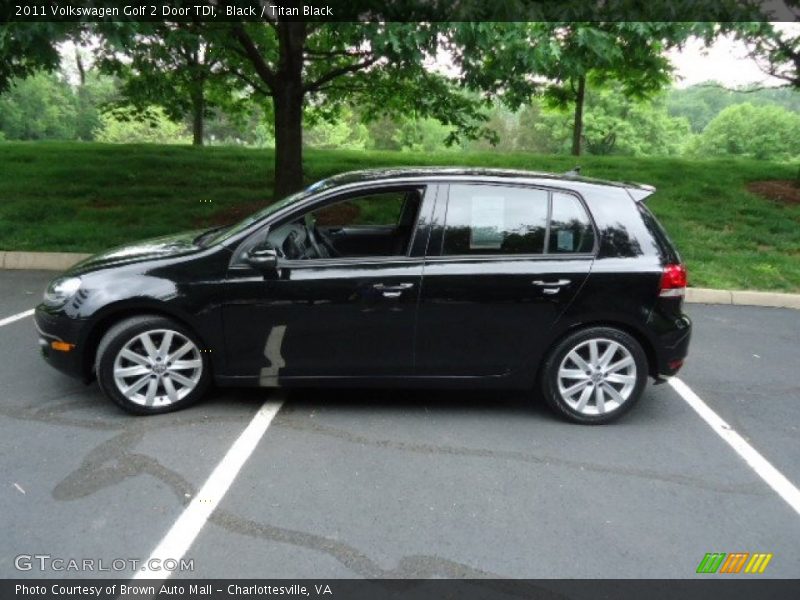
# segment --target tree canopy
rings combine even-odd
[[[658,7],[620,0],[588,6],[574,0],[560,2],[517,0],[496,6],[477,0],[465,0],[456,6],[440,0],[352,0],[347,10],[371,18],[356,22],[310,22],[266,15],[254,21],[117,22],[64,24],[15,23],[0,28],[0,90],[40,69],[51,69],[58,63],[57,41],[89,32],[101,38],[98,64],[121,81],[118,120],[103,119],[102,128],[117,128],[113,139],[121,139],[129,129],[119,125],[161,107],[165,119],[191,118],[194,143],[203,143],[206,117],[223,112],[230,121],[252,119],[255,106],[269,121],[275,144],[275,194],[283,197],[303,184],[303,142],[368,147],[370,137],[386,147],[426,148],[440,135],[452,142],[483,137],[497,143],[510,124],[538,118],[541,122],[525,129],[532,145],[560,146],[565,119],[555,119],[553,110],[571,111],[570,151],[650,153],[647,144],[636,145],[621,118],[635,122],[655,141],[683,131],[685,124],[665,114],[662,105],[646,114],[636,101],[656,96],[671,80],[671,65],[664,53],[694,35],[709,41],[722,32],[735,31],[786,80],[796,86],[797,42],[763,24],[743,24],[740,19],[751,10],[735,0],[677,0],[669,6],[683,18],[716,16],[720,21],[677,21]],[[392,118],[398,126],[381,137],[373,125]],[[696,132],[713,117],[714,111],[689,119]],[[474,20],[442,21],[443,14],[455,18],[467,10]],[[501,101],[510,112],[504,116],[488,108]],[[635,7],[641,20],[624,19]],[[512,20],[537,15],[546,17],[538,21]],[[84,66],[77,62],[85,88]],[[55,85],[44,78],[35,85]],[[175,0],[174,5],[191,4],[188,0]]]

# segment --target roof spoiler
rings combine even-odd
[[[641,202],[645,200],[657,191],[654,186],[645,184],[637,184],[636,187],[625,187],[628,193],[634,201]]]

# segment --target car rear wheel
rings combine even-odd
[[[158,316],[142,316],[128,319],[115,325],[105,334],[98,347],[96,362],[97,381],[104,394],[126,411],[136,414],[155,414],[168,412],[188,406],[201,398],[208,386],[210,379],[210,368],[208,360],[195,336],[183,326],[169,319]]]
[[[557,413],[574,422],[588,424],[603,424],[618,418],[631,409],[639,399],[645,387],[648,373],[646,356],[640,344],[629,333],[610,327],[592,327],[569,335],[557,344],[546,360],[542,375],[542,390],[547,402]]]

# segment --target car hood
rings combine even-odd
[[[71,275],[76,275],[105,268],[148,260],[193,253],[203,249],[193,241],[202,233],[202,229],[145,240],[131,244],[120,246],[92,256],[76,264],[67,272]]]

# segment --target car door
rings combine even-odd
[[[226,341],[226,358],[232,375],[248,378],[257,377],[262,385],[280,385],[280,379],[370,377],[409,375],[413,370],[413,346],[416,312],[422,272],[423,253],[410,250],[423,242],[418,237],[428,235],[428,228],[414,228],[403,243],[368,254],[362,248],[376,248],[372,235],[363,235],[364,245],[348,251],[331,251],[332,256],[302,256],[303,252],[289,253],[291,244],[297,245],[297,234],[310,209],[316,217],[346,205],[351,207],[362,199],[397,190],[372,189],[327,198],[323,204],[296,211],[244,243],[246,248],[262,238],[278,248],[277,272],[266,274],[248,264],[245,252],[238,252],[229,271],[227,299],[223,311]],[[433,206],[423,186],[406,187],[401,192],[417,191],[420,195],[415,218]],[[387,223],[381,223],[380,210],[370,210],[371,226],[389,225],[401,210],[399,206],[386,213]]]
[[[532,362],[541,354],[543,341],[547,333],[577,294],[592,268],[595,242],[592,223],[580,198],[562,191],[510,185],[453,183],[437,203],[425,266],[419,308],[416,348],[417,374],[425,376],[465,377],[506,375],[519,368],[534,369]]]

